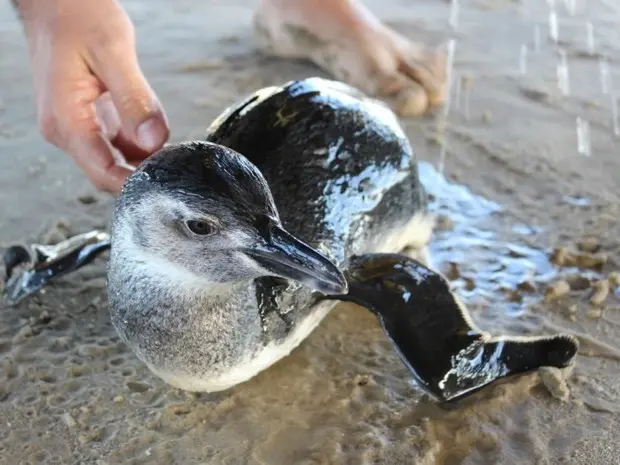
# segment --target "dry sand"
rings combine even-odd
[[[609,97],[601,94],[597,61],[586,54],[585,16],[594,20],[597,47],[611,56],[612,70],[620,55],[620,8],[611,1],[578,1],[577,19],[569,24],[561,7],[560,37],[569,55],[571,97],[562,97],[557,89],[554,50],[547,42],[547,4],[537,1],[482,0],[462,6],[457,34],[456,73],[472,76],[468,116],[462,103],[450,113],[447,177],[503,207],[489,216],[484,201],[437,195],[450,219],[449,231],[437,233],[434,258],[450,272],[480,326],[490,330],[532,334],[568,330],[581,336],[583,350],[565,387],[552,375],[530,374],[486,389],[462,404],[447,409],[436,405],[409,383],[409,376],[372,315],[350,305],[339,308],[290,356],[246,384],[217,395],[193,395],[169,388],[143,366],[117,337],[109,321],[104,286],[105,256],[84,271],[61,281],[17,308],[0,310],[0,464],[362,464],[616,464],[620,455],[620,361],[620,296],[614,286],[599,308],[589,301],[593,292],[605,287],[591,282],[619,269],[620,158],[611,127]],[[252,49],[251,18],[254,1],[236,0],[228,2],[200,1],[124,1],[137,26],[141,59],[146,73],[167,108],[175,141],[200,137],[210,120],[231,102],[261,86],[322,73],[310,65],[263,59]],[[0,4],[0,246],[24,240],[51,239],[107,225],[112,200],[94,191],[69,159],[43,142],[37,132],[25,43],[7,1]],[[368,5],[402,33],[429,41],[448,38],[448,4],[437,0],[372,0]],[[559,279],[558,269],[547,262],[553,247],[568,247],[555,257],[566,264],[579,243],[589,253],[605,254],[608,259],[601,271],[579,269],[562,284],[544,284]],[[433,118],[403,122],[420,159],[437,162]],[[592,157],[577,154],[575,116],[584,115],[592,124]],[[535,25],[540,26],[541,52],[529,54],[527,76],[519,76],[519,48],[533,43]],[[523,274],[531,267],[538,275],[523,285]]]

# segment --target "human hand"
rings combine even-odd
[[[16,0],[17,7],[22,17],[28,40],[34,79],[39,127],[45,139],[70,155],[98,189],[114,193],[119,192],[126,177],[134,167],[164,144],[169,134],[165,113],[139,67],[136,53],[134,29],[130,19],[116,0]]]

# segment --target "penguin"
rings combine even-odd
[[[224,111],[208,128],[205,140],[169,145],[145,160],[127,180],[115,205],[110,235],[111,250],[108,265],[108,291],[112,323],[121,337],[152,372],[173,386],[188,391],[214,392],[228,389],[251,378],[292,352],[317,326],[337,303],[324,295],[346,295],[348,287],[342,271],[354,254],[408,251],[425,261],[433,226],[413,150],[394,113],[382,103],[345,84],[321,78],[309,78],[262,89]]]
[[[34,255],[19,245],[8,249],[4,256],[7,280],[4,296],[14,303],[37,290],[53,278],[85,266],[104,250],[111,249],[107,271],[110,311],[113,325],[122,339],[154,373],[168,383],[182,390],[212,392],[228,389],[246,381],[285,357],[317,327],[339,301],[351,301],[374,313],[419,387],[440,402],[457,401],[500,379],[548,366],[564,368],[572,364],[580,346],[574,336],[494,337],[477,327],[446,279],[429,266],[427,247],[434,227],[413,151],[394,114],[383,104],[342,83],[313,77],[262,89],[224,111],[208,128],[205,140],[169,145],[143,162],[127,180],[116,203],[110,234],[98,231],[82,234],[53,247],[33,246]],[[21,274],[14,271],[29,263]]]

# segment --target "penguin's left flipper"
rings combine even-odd
[[[447,279],[412,258],[397,254],[367,254],[352,258],[345,273],[350,290],[346,296],[332,296],[328,298],[351,301],[368,309],[377,316],[405,364],[409,367],[419,385],[430,394],[442,401],[451,401],[465,397],[502,378],[535,370],[544,366],[563,368],[571,364],[579,348],[577,339],[568,335],[557,335],[546,337],[494,337],[476,327],[465,307],[451,289]]]

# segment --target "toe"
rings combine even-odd
[[[395,103],[396,111],[402,116],[420,116],[424,114],[428,111],[430,102],[429,95],[426,90],[426,89],[416,82],[411,82],[407,87],[400,91],[397,95]]]
[[[427,90],[419,83],[402,75],[398,75],[393,77],[382,86],[381,98],[386,101],[397,114],[404,117],[421,116],[427,112],[429,105],[429,100]]]
[[[416,82],[424,89],[427,95],[428,103],[429,107],[437,106],[445,101],[446,94],[445,55],[439,52],[434,52],[425,55],[422,59],[415,59],[409,56],[405,59],[401,59],[399,66],[399,72]]]

